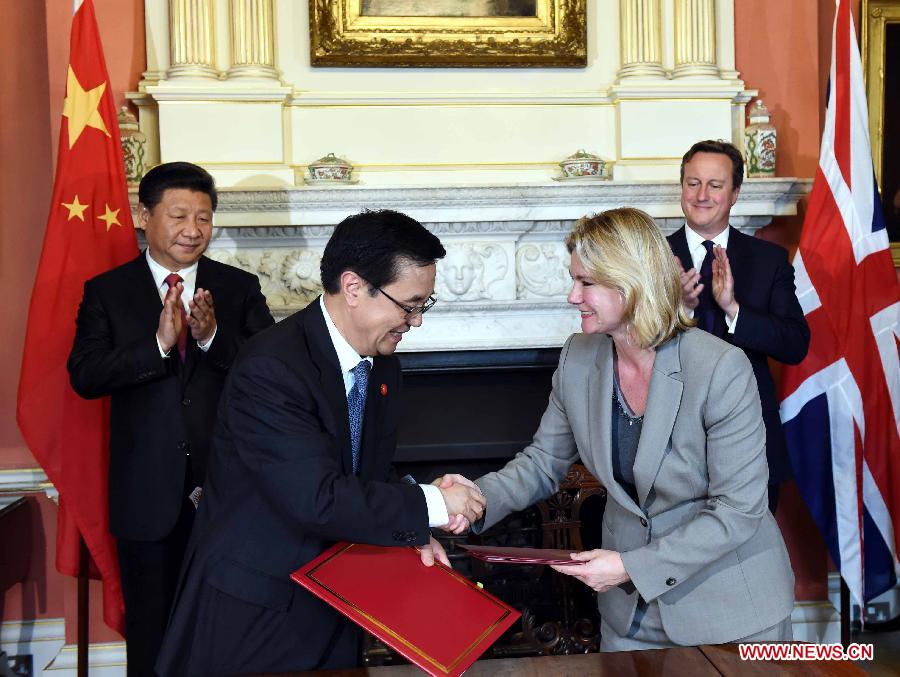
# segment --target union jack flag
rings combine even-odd
[[[897,353],[900,323],[900,286],[894,269],[872,165],[866,100],[859,51],[848,0],[838,0],[833,32],[829,95],[819,161],[798,251],[794,261],[798,297],[811,330],[811,348],[803,363],[783,370],[781,416],[799,488],[855,601],[862,605],[895,585],[899,571],[897,555],[900,543],[900,360]]]

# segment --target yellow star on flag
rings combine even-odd
[[[105,213],[97,218],[105,222],[107,230],[108,232],[113,225],[121,226],[122,224],[118,220],[117,216],[120,210],[118,209],[112,210],[108,204],[105,204]]]
[[[68,209],[68,216],[67,220],[71,220],[74,218],[78,218],[84,223],[84,212],[88,207],[89,205],[80,203],[77,193],[71,203],[61,203],[64,207]]]
[[[67,95],[64,101],[63,116],[68,118],[68,136],[69,148],[71,149],[82,133],[85,127],[92,127],[101,131],[110,137],[98,107],[106,87],[106,81],[91,90],[85,90],[79,82],[70,64],[67,79]]]

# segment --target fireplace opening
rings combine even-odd
[[[400,426],[395,464],[401,474],[408,473],[420,481],[428,481],[445,472],[457,472],[470,477],[477,477],[500,467],[531,441],[549,398],[552,376],[558,362],[560,349],[520,349],[399,354],[403,371],[403,385]]]

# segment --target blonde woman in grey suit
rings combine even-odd
[[[751,365],[742,350],[693,327],[683,307],[678,271],[668,244],[651,218],[639,209],[615,209],[579,221],[567,240],[573,285],[567,301],[580,310],[582,333],[573,335],[563,347],[548,406],[531,444],[500,470],[475,481],[488,500],[484,520],[474,528],[479,531],[553,493],[573,462],[580,460],[609,491],[602,526],[602,548],[572,555],[580,564],[553,567],[597,590],[601,619],[601,651],[615,651],[742,641],[790,640],[794,579],[782,535],[767,508],[767,467],[761,406]],[[722,271],[717,271],[713,284],[722,284]]]

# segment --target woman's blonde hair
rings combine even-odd
[[[618,290],[624,297],[624,319],[630,326],[631,339],[641,348],[655,348],[693,324],[682,303],[682,289],[678,270],[670,247],[653,219],[643,211],[633,208],[618,208],[580,219],[566,239],[566,245],[570,253],[576,253],[590,276],[595,283]]]

